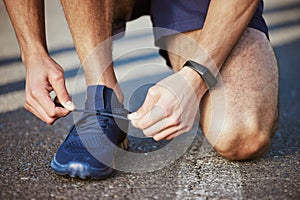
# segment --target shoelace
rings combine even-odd
[[[90,113],[98,114],[99,115],[110,117],[112,117],[125,120],[130,121],[128,118],[118,114],[115,114],[119,112],[120,113],[119,109],[116,109],[112,110],[112,113],[109,113],[104,111],[96,110],[80,109],[76,108],[73,112]],[[59,103],[57,97],[55,97],[54,100],[55,105],[58,106],[63,107],[62,104]],[[128,112],[129,115],[132,112]]]
[[[127,117],[114,113],[116,112],[109,113],[104,111],[96,110],[80,109],[76,108],[73,112],[79,112],[92,113],[104,116],[116,118],[126,120],[130,121],[129,120]],[[128,115],[130,113],[129,111]]]
[[[115,117],[124,120],[128,120],[127,118],[121,115],[108,113],[108,112],[97,110],[80,109],[76,109],[72,112],[75,112],[86,113],[80,117],[80,118],[72,128],[70,132],[72,132],[76,125],[80,127],[82,125],[80,125],[82,121],[87,121],[83,123],[89,122],[88,123],[88,126],[93,126],[94,124],[99,125],[103,128],[104,128],[104,132],[107,125],[107,121],[110,120],[106,117]],[[97,120],[88,120],[86,119],[92,116],[94,116],[95,118],[96,115],[100,116],[98,115],[105,116],[103,117],[97,118]],[[80,135],[78,132],[73,135],[78,136]],[[117,109],[113,111],[117,112]],[[121,113],[119,109],[119,113]],[[85,125],[87,125],[86,123]]]

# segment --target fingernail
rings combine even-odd
[[[74,110],[75,108],[75,106],[72,101],[68,101],[67,103],[66,101],[66,108],[69,110]]]
[[[135,111],[134,113],[128,114],[127,117],[130,121],[131,120],[137,119],[138,115]]]

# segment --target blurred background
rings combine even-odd
[[[195,145],[180,159],[164,169],[151,173],[139,174],[118,172],[106,181],[83,181],[60,177],[54,174],[49,167],[49,163],[58,146],[63,140],[72,123],[70,118],[60,120],[53,126],[48,126],[24,110],[25,69],[21,62],[18,44],[2,0],[0,3],[0,178],[0,199],[32,199],[37,198],[74,199],[88,199],[92,198],[105,199],[174,199],[231,198],[288,199],[299,199],[300,177],[299,165],[300,155],[300,44],[300,0],[265,0],[265,7],[264,16],[270,29],[270,40],[278,60],[280,71],[280,113],[279,128],[272,142],[272,146],[269,152],[261,158],[253,161],[241,162],[231,162],[221,158],[210,148],[203,154],[205,140],[199,140],[202,145]],[[125,37],[114,42],[113,54],[115,59],[115,70],[122,88],[126,91],[125,98],[125,105],[133,110],[139,106],[142,101],[148,87],[171,73],[164,61],[158,54],[158,49],[153,46],[150,17],[142,17],[127,24],[127,31]],[[84,82],[83,75],[59,0],[46,1],[46,26],[48,47],[51,55],[65,70],[65,75],[68,89],[79,108],[83,102],[84,94]],[[147,151],[140,139],[131,143],[133,151]],[[137,85],[142,87],[135,99],[130,98]],[[158,145],[152,141],[149,145],[151,150],[157,149]]]
[[[157,53],[157,49],[153,44],[153,37],[151,31],[151,23],[149,17],[143,17],[127,24],[127,36],[120,40],[117,40],[114,44],[114,58],[117,60],[115,68],[122,87],[128,88],[128,83],[136,80],[138,76],[143,81],[150,79],[152,83],[160,79],[170,73],[164,64],[164,62]],[[0,82],[0,112],[6,112],[23,107],[25,81],[24,83],[25,70],[20,60],[19,49],[15,35],[2,1],[0,7],[0,73],[1,77]],[[297,0],[288,0],[284,1],[274,0],[266,0],[264,15],[270,30],[270,39],[277,55],[280,66],[294,66],[293,60],[298,58],[297,53],[299,54],[300,24],[300,2]],[[47,40],[50,53],[55,60],[65,69],[65,74],[69,90],[72,95],[82,92],[84,87],[78,88],[84,80],[80,78],[83,76],[78,71],[80,64],[75,51],[70,33],[60,5],[59,1],[46,1],[46,22]],[[140,47],[148,47],[148,51],[128,51],[128,49],[137,49]],[[150,69],[146,66],[141,66],[144,62],[149,63],[157,63]],[[75,82],[79,82],[75,91],[73,90]],[[132,70],[138,65],[139,69]],[[146,74],[144,70],[148,70]]]

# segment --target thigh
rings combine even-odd
[[[202,99],[201,121],[201,125],[205,135],[212,144],[228,140],[233,141],[246,141],[241,145],[246,145],[249,135],[258,134],[254,137],[271,137],[276,127],[278,115],[278,69],[276,60],[272,48],[264,33],[248,27],[228,57],[220,72],[224,88],[219,85]],[[212,101],[211,97],[218,99],[224,102]],[[215,103],[223,105],[219,108]],[[217,117],[218,113],[225,117]],[[219,129],[213,128],[218,126]]]

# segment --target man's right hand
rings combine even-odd
[[[45,57],[40,57],[31,61],[24,63],[26,67],[26,94],[25,109],[31,112],[39,118],[49,124],[53,124],[58,118],[68,115],[71,111],[75,109],[75,106],[71,100],[66,88],[63,69],[51,58],[49,56]],[[56,106],[50,96],[50,92],[52,92],[53,90],[56,94],[59,102],[63,107]]]

